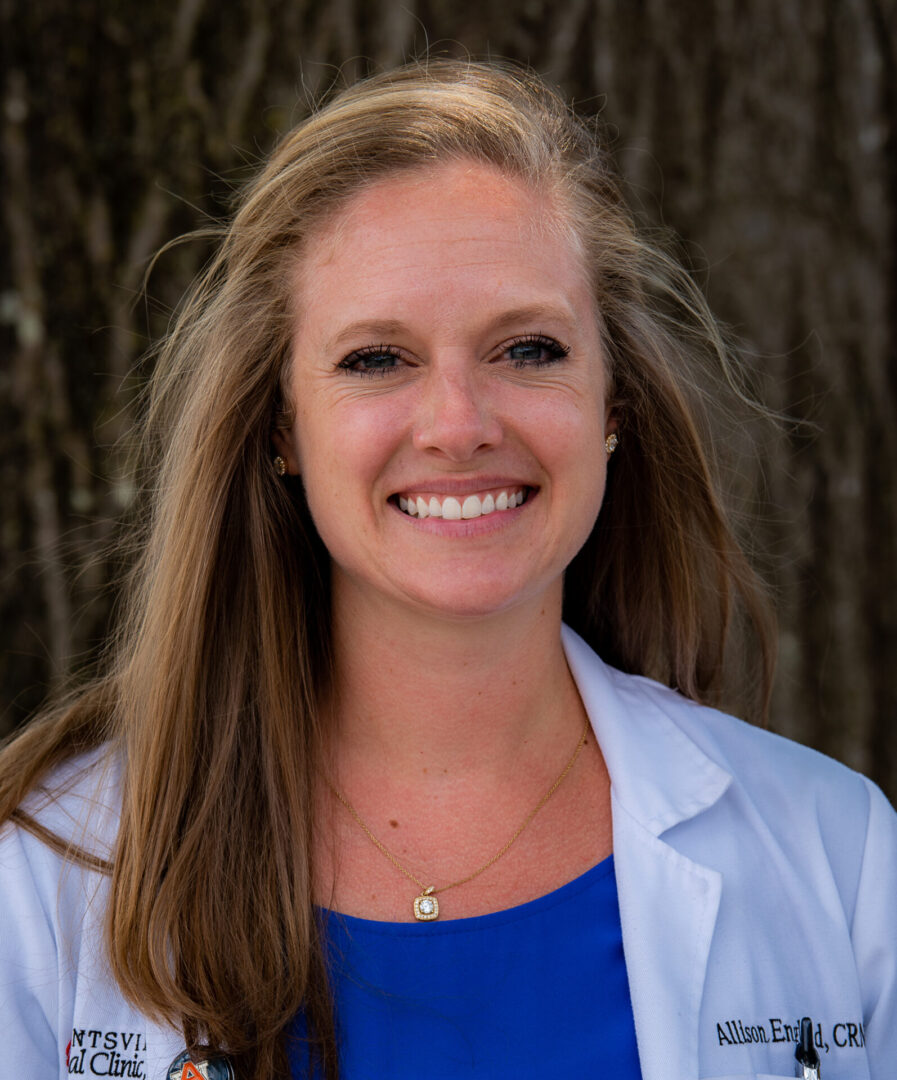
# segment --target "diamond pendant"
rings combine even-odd
[[[415,918],[420,921],[431,921],[437,919],[439,912],[439,907],[437,898],[431,894],[434,888],[433,886],[428,886],[420,896],[416,897],[413,903],[413,909]]]

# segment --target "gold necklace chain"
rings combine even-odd
[[[349,800],[327,779],[328,785],[335,796],[346,809],[379,851],[406,877],[417,885],[423,892],[413,901],[413,910],[416,920],[431,921],[438,918],[439,908],[436,891],[441,893],[470,882],[487,870],[503,857],[553,795],[574,766],[586,742],[589,726],[588,718],[574,752],[562,771],[551,786],[525,818],[511,837],[488,861],[470,874],[438,889],[434,886],[428,886],[418,877],[407,869],[366,824]]]

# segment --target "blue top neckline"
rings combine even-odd
[[[569,900],[578,893],[586,890],[603,877],[613,873],[613,855],[611,854],[572,880],[544,895],[510,908],[475,916],[431,922],[397,922],[368,919],[318,907],[317,912],[325,923],[332,919],[337,920],[348,931],[362,934],[411,937],[475,932],[535,916]]]
[[[641,1075],[625,965],[613,858],[609,857],[552,892],[512,908],[467,918],[430,922],[381,922],[334,913],[324,930],[328,966],[337,1017],[340,1073],[353,1080],[420,1080],[422,1070],[443,1080],[487,1080],[508,1074],[519,1080],[542,1080],[546,1076],[611,1076],[619,1080],[636,1080]],[[300,1011],[291,1030],[290,1057],[293,1080],[321,1080],[320,1071],[308,1059],[306,1016]]]

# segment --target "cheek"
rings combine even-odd
[[[530,425],[548,461],[553,461],[568,481],[578,486],[593,486],[603,472],[604,450],[604,426],[603,405],[589,395],[560,403],[549,412],[545,412]]]
[[[595,411],[568,413],[566,424],[554,427],[555,439],[547,452],[553,454],[555,485],[559,488],[558,497],[566,505],[563,512],[569,528],[583,540],[590,533],[601,507],[606,483],[606,460],[603,415],[596,406]]]
[[[304,464],[303,475],[311,507],[322,497],[360,498],[366,492],[369,498],[372,485],[383,470],[392,460],[396,450],[395,425],[387,409],[371,407],[371,402],[358,403],[347,402],[335,407],[312,408],[300,414],[297,426],[297,451]]]

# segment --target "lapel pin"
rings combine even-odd
[[[167,1080],[234,1080],[234,1072],[227,1058],[223,1057],[209,1058],[192,1054],[185,1049],[172,1062],[168,1069]]]

